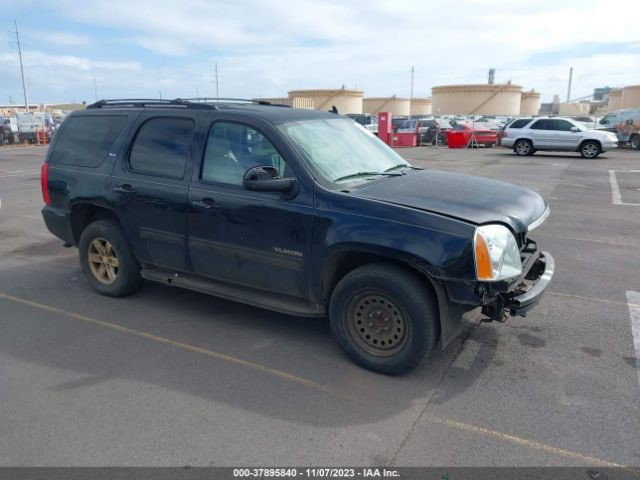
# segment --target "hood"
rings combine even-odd
[[[510,226],[515,233],[525,232],[528,226],[542,215],[547,207],[546,203],[540,195],[528,189],[504,182],[478,177],[446,172],[422,170],[412,172],[402,176],[387,178],[352,191],[352,195],[432,212],[467,221],[474,224],[501,223]]]

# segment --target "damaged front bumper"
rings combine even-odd
[[[493,320],[503,322],[510,316],[526,316],[527,312],[538,304],[553,277],[555,269],[555,262],[552,256],[547,252],[537,252],[527,258],[523,275],[515,283],[515,289],[501,294],[490,302],[482,306],[482,313],[486,315],[488,321]]]

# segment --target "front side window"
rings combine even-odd
[[[328,182],[356,181],[366,181],[367,175],[358,175],[369,173],[380,173],[409,165],[406,161],[369,131],[350,120],[337,118],[335,119],[317,119],[285,123],[279,126],[281,130],[299,150],[308,163],[318,175]]]
[[[154,118],[145,122],[140,128],[136,136],[129,158],[130,168],[137,173],[175,179],[183,179],[190,144],[195,125],[193,119],[181,118]]]
[[[268,165],[276,168],[280,177],[285,176],[286,164],[270,140],[260,132],[244,124],[229,122],[216,122],[210,127],[202,165],[201,178],[206,181],[240,186],[246,171],[251,167]]]
[[[554,121],[555,125],[555,130],[564,131],[571,131],[572,127],[580,128],[572,123],[565,120],[557,119]]]

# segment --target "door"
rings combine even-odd
[[[186,239],[187,205],[188,187],[191,170],[190,160],[193,134],[196,126],[195,119],[188,115],[157,116],[147,113],[141,116],[133,139],[113,175],[112,184],[112,197],[127,236],[140,262],[176,270],[187,270],[189,266]]]
[[[197,274],[222,281],[306,299],[308,292],[308,268],[311,252],[312,196],[299,181],[297,194],[246,191],[242,186],[243,175],[251,166],[268,165],[277,167],[280,177],[296,177],[276,146],[281,139],[274,141],[256,127],[246,123],[219,120],[212,123],[209,129],[199,171],[194,172],[194,179],[189,191],[188,244],[193,269]],[[271,138],[280,135],[273,129]]]
[[[555,125],[557,142],[562,150],[575,151],[581,142],[584,135],[582,131],[572,131],[571,129],[577,125],[563,119],[554,119],[553,121]]]

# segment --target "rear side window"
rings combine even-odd
[[[138,173],[168,178],[183,179],[189,147],[194,128],[194,120],[184,118],[154,118],[145,122],[140,128],[136,136],[129,158],[129,165],[132,170]]]
[[[116,139],[123,129],[127,121],[127,116],[121,115],[98,116],[94,115],[84,115],[67,118],[50,158],[51,163],[91,167],[97,167],[101,165],[104,159],[111,149]]]
[[[540,130],[556,130],[556,126],[554,120],[552,119],[542,119],[537,121],[529,128],[533,129]]]
[[[508,127],[509,128],[523,128],[533,119],[529,118],[527,119],[518,119],[512,122]]]

